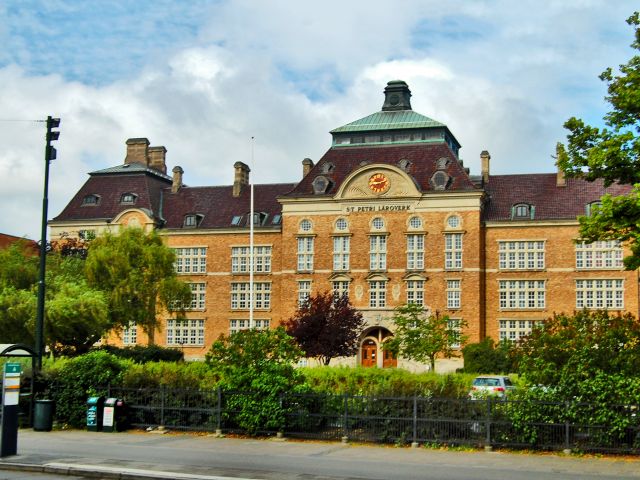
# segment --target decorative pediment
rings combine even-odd
[[[400,168],[396,166],[384,164],[367,164],[354,172],[345,179],[335,197],[337,199],[365,199],[369,198],[374,199],[378,198],[382,199],[408,197],[419,197],[421,194],[412,177]]]

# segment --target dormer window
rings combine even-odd
[[[312,183],[314,194],[324,194],[328,189],[332,182],[326,177],[321,175],[315,178]]]
[[[512,219],[533,219],[534,217],[535,207],[531,205],[523,203],[513,205],[512,210]]]
[[[137,197],[137,195],[133,193],[128,192],[122,194],[120,199],[120,203],[123,204],[135,204]]]
[[[282,217],[281,214],[277,214],[273,216],[271,223],[274,225],[279,225],[281,222]]]
[[[601,201],[595,201],[586,205],[586,216],[593,216],[596,210],[599,210],[602,206],[602,205]]]
[[[184,218],[183,226],[186,228],[194,228],[198,226],[201,222],[203,218],[203,215],[199,214],[187,214]]]
[[[253,216],[254,220],[254,226],[262,226],[266,222],[268,215],[266,212],[254,212]],[[247,226],[249,226],[249,217],[247,217]]]
[[[445,190],[449,184],[450,178],[448,174],[442,171],[438,171],[433,174],[430,181],[432,186],[435,190]]]
[[[94,206],[99,205],[100,201],[100,196],[95,194],[89,194],[91,195],[87,195],[83,198],[82,205],[83,206]]]
[[[234,215],[231,221],[231,225],[235,226],[239,226],[241,224],[242,216],[243,215],[236,215],[235,217]]]
[[[330,162],[327,162],[323,164],[321,169],[321,173],[325,174],[329,174],[332,173],[335,168],[334,164]]]

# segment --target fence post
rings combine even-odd
[[[414,394],[413,399],[413,421],[412,444],[411,443],[412,448],[416,448],[418,447],[417,436],[417,395]]]
[[[348,442],[348,395],[346,392],[344,395],[344,407],[343,428],[343,436],[341,440],[343,444]]]
[[[568,414],[570,406],[570,405],[569,401],[565,402],[565,416],[566,414],[565,421],[565,447],[562,453],[569,454],[571,453],[570,438],[570,424]]]
[[[222,393],[221,388],[219,385],[217,388],[217,430],[221,431],[221,419],[222,399]]]
[[[491,397],[488,396],[487,399],[486,425],[486,429],[485,450],[490,452],[492,448],[491,441],[491,420],[492,410]]]
[[[164,428],[164,420],[165,400],[165,386],[161,384],[160,391],[161,398],[160,419],[160,426]]]

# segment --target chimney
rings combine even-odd
[[[166,161],[166,155],[167,149],[163,146],[158,146],[154,147],[148,147],[149,166],[154,169],[159,171],[166,175],[167,171],[165,159]]]
[[[250,170],[248,166],[242,162],[239,161],[234,164],[235,173],[234,177],[233,192],[233,197],[237,197],[240,196],[243,186],[249,185],[249,174]]]
[[[173,178],[171,190],[172,193],[177,193],[182,186],[183,185],[182,181],[183,173],[184,173],[183,169],[179,166],[175,166],[172,170],[173,174]]]
[[[307,158],[306,158],[302,160],[303,170],[303,178],[306,177],[309,172],[310,172],[314,165],[314,163],[311,159]]]
[[[560,167],[558,162],[562,157],[567,155],[562,144],[557,142],[556,150],[556,154],[557,176],[556,183],[557,187],[566,187],[567,183],[565,173]]]
[[[481,169],[482,183],[485,184],[489,182],[490,168],[490,162],[491,156],[487,150],[483,150],[480,155],[481,161]]]
[[[149,140],[146,138],[131,138],[126,141],[127,148],[127,152],[124,164],[139,163],[148,166],[148,154]]]

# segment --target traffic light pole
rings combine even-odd
[[[39,266],[38,296],[37,301],[37,311],[35,335],[35,344],[36,358],[35,367],[37,372],[41,371],[44,346],[44,324],[45,288],[46,259],[47,249],[47,228],[48,206],[48,193],[49,171],[50,161],[56,159],[56,150],[51,144],[52,141],[58,140],[60,132],[51,130],[60,126],[60,119],[48,116],[46,121],[47,131],[46,138],[45,161],[44,192],[43,196],[40,251]]]

